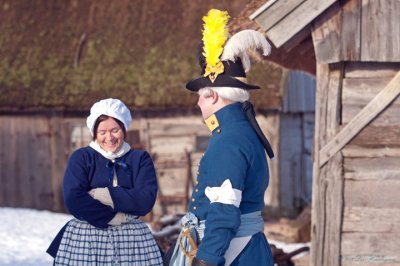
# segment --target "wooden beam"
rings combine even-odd
[[[314,145],[315,157],[313,169],[312,208],[311,256],[310,265],[314,266],[327,265],[336,266],[340,265],[340,254],[341,232],[343,200],[343,158],[341,153],[337,153],[325,166],[319,168],[319,149],[340,131],[338,112],[340,109],[340,94],[344,69],[344,63],[336,65],[317,65],[316,117],[315,124],[315,138]]]
[[[382,91],[375,96],[367,106],[354,117],[341,131],[320,150],[319,159],[319,166],[322,167],[328,160],[348,143],[352,139],[369,123],[392,102],[400,93],[400,71],[396,75]]]
[[[278,22],[299,5],[303,3],[306,0],[282,0],[276,1],[269,1],[257,10],[249,17],[251,20],[255,20],[258,24],[262,26],[265,31],[267,31],[278,23]]]
[[[272,41],[277,48],[279,48],[287,42],[304,28],[329,7],[337,0],[308,0],[303,2],[299,5],[293,10],[289,12],[273,27],[269,29],[266,33],[267,37]],[[267,27],[267,25],[261,25],[262,28]]]

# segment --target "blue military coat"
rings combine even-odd
[[[257,135],[242,110],[240,103],[234,103],[222,108],[205,121],[212,133],[209,144],[200,162],[197,174],[197,182],[191,198],[188,211],[194,213],[199,220],[205,220],[205,233],[196,255],[197,258],[207,261],[216,265],[221,265],[225,263],[224,255],[232,238],[234,238],[240,224],[240,215],[263,210],[264,204],[264,194],[269,182],[269,173],[265,151]],[[237,258],[231,265],[273,265],[272,256],[265,235],[261,232],[254,235],[242,253]],[[232,204],[227,204],[216,202],[211,203],[205,194],[206,187],[219,187],[226,179],[230,180],[233,188],[242,192],[242,197],[239,208]]]

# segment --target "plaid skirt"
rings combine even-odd
[[[129,223],[116,226],[110,226],[105,229],[95,227],[84,221],[73,219],[68,224],[63,235],[54,263],[55,265],[82,266],[108,265],[119,266],[133,266],[162,265],[162,258],[158,247],[149,229],[146,224],[139,220],[134,220]]]

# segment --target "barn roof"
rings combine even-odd
[[[0,87],[0,112],[30,112],[46,110],[65,112],[86,111],[98,99],[110,97],[119,98],[132,107],[151,110],[196,108],[196,96],[185,90],[185,82],[199,75],[200,69],[197,63],[197,46],[201,39],[201,17],[212,7],[226,10],[234,18],[250,0],[226,1],[203,0],[201,6],[195,1],[178,1],[173,5],[163,0],[139,1],[55,1],[47,0],[43,1],[9,1],[0,7]],[[271,109],[280,106],[279,97],[273,97],[279,90],[281,75],[280,69],[256,66],[249,77],[250,82],[260,85],[263,89],[254,94],[255,106]]]
[[[279,37],[277,30],[281,31],[283,25],[288,25],[280,23],[289,23],[285,16],[286,12],[295,10],[299,4],[298,2],[308,2],[304,1],[270,0],[266,2],[265,0],[252,0],[234,20],[230,26],[232,31],[236,32],[248,28],[266,32],[266,36],[272,44],[273,48],[270,56],[266,60],[276,63],[284,67],[295,70],[300,70],[315,75],[316,62],[312,39],[309,25],[305,25],[303,28],[297,27],[298,31],[291,29],[289,35],[287,32],[280,34],[289,37],[284,43],[284,38]],[[265,20],[267,24],[269,26],[264,26],[263,21]],[[282,9],[283,6],[284,10],[275,10],[278,8]],[[267,30],[272,30],[272,34]]]
[[[294,45],[290,42],[294,42],[296,43],[308,37],[310,33],[311,22],[337,1],[335,0],[294,0],[290,1],[286,0],[269,0],[250,15],[250,18],[259,24],[266,33],[268,37],[274,44],[278,48],[289,45]]]
[[[315,72],[316,63],[321,64],[329,64],[341,62],[400,62],[400,27],[398,21],[398,1],[368,1],[362,4],[358,1],[316,0],[272,0],[266,1],[254,0],[247,10],[243,13],[248,21],[253,21],[253,26],[265,33],[268,39],[272,42],[276,49],[275,58],[277,62],[292,69],[302,69],[309,72]],[[239,25],[243,22],[243,18],[239,21]]]

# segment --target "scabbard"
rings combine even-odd
[[[268,155],[271,159],[274,157],[274,153],[270,144],[268,140],[265,136],[260,127],[256,119],[255,118],[255,114],[253,106],[249,101],[246,101],[242,103],[242,109],[245,113],[251,125],[255,131]]]

